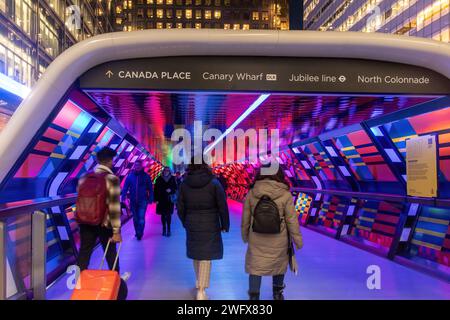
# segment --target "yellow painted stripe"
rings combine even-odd
[[[413,138],[418,136],[416,135],[412,135],[408,136],[402,137],[392,139],[393,142],[398,142],[403,141],[409,138]]]
[[[353,150],[356,148],[353,146],[349,146],[351,147],[346,147],[341,150],[342,151],[346,151]]]
[[[439,224],[446,225],[449,223],[447,220],[433,218],[427,217],[420,217],[419,220],[420,221],[428,222],[433,223]]]
[[[417,245],[423,246],[434,249],[440,251],[441,249],[441,247],[433,244],[427,243],[417,240],[414,239],[410,242]]]
[[[49,247],[58,242],[58,239],[56,238],[52,240],[48,242],[47,243],[48,248]]]
[[[368,212],[377,213],[377,210],[372,208],[363,208],[364,211]]]
[[[66,156],[62,154],[52,153],[51,153],[50,157],[55,158],[64,159],[65,157]]]
[[[360,158],[360,155],[358,154],[357,155],[353,155],[345,156],[349,159]]]
[[[69,131],[68,129],[67,134],[72,136],[76,138],[79,138],[80,136],[80,134],[78,134],[70,130]]]
[[[375,219],[361,216],[360,218],[359,216],[359,219],[364,221],[373,222],[375,221]]]
[[[363,162],[359,163],[354,163],[351,165],[358,166],[365,166],[367,165]]]
[[[430,235],[435,236],[440,238],[444,238],[446,234],[444,233],[433,231],[425,229],[420,228],[416,228],[416,230],[414,231],[421,233]]]
[[[370,228],[359,225],[356,225],[356,228],[368,231],[372,231],[371,230]]]

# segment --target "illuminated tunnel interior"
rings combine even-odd
[[[235,158],[226,164],[213,164],[213,172],[225,179],[235,231],[225,243],[231,246],[241,246],[238,232],[241,204],[262,161],[273,158],[282,166],[290,183],[296,210],[306,237],[315,243],[307,243],[306,255],[324,265],[335,258],[320,255],[313,247],[332,250],[337,256],[342,250],[348,260],[354,254],[387,262],[394,260],[410,267],[397,271],[431,285],[448,293],[446,282],[450,279],[450,114],[449,79],[428,70],[421,70],[437,81],[435,87],[420,87],[424,83],[406,84],[409,66],[398,64],[400,78],[383,88],[375,83],[376,79],[356,90],[350,82],[335,85],[311,83],[297,89],[281,89],[267,81],[259,91],[251,88],[258,85],[215,79],[206,89],[201,82],[186,85],[186,74],[170,75],[156,82],[152,74],[123,75],[115,69],[131,63],[132,69],[141,61],[117,61],[93,68],[76,81],[57,106],[0,184],[0,202],[6,206],[35,199],[73,194],[79,178],[95,166],[95,154],[101,147],[108,146],[116,150],[118,155],[114,163],[115,172],[123,181],[137,159],[144,159],[147,173],[155,180],[165,164],[182,173],[185,167],[173,163],[172,150],[177,141],[171,141],[173,130],[184,127],[194,134],[194,121],[202,121],[202,129],[215,128],[223,132],[236,124],[236,129],[279,129],[280,151],[248,161]],[[74,204],[49,208],[47,212],[47,270],[50,282],[57,278],[76,254],[78,246],[77,226],[73,218]],[[407,141],[423,136],[432,138],[437,166],[437,185],[431,198],[410,196],[407,186]],[[31,247],[23,240],[28,237],[29,221],[18,219],[11,224],[9,235],[16,254],[10,264],[16,288],[29,286],[30,271],[24,258]],[[171,244],[163,243],[152,230],[145,240],[149,257],[160,246],[181,252],[184,247],[181,226]],[[175,58],[166,58],[151,65],[156,72],[166,65],[177,66]],[[152,206],[149,210],[150,228],[157,229]],[[341,68],[350,70],[351,63],[371,65],[368,61],[350,61]],[[256,71],[260,60],[249,64],[249,73]],[[298,79],[308,80],[308,74],[297,74]],[[129,211],[124,207],[124,221],[130,217]],[[128,244],[130,250],[136,250],[137,244]],[[214,75],[223,72],[213,66]],[[309,261],[304,268],[315,268]],[[124,265],[132,258],[124,256]],[[139,269],[134,263],[129,262],[131,268]],[[351,81],[352,70],[345,81]],[[146,263],[149,268],[157,268],[151,263]],[[198,59],[193,62],[194,67],[200,64]],[[426,273],[410,273],[417,269]],[[203,141],[203,148],[212,141]],[[176,293],[175,283],[170,286]],[[411,67],[412,74],[419,71]],[[53,297],[62,298],[57,292]],[[237,298],[228,294],[225,298]]]

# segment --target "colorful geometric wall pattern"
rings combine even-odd
[[[446,108],[400,120],[382,125],[402,156],[406,160],[406,140],[423,135],[437,135],[438,139],[438,150],[439,168],[440,172],[439,179],[445,182],[450,182],[450,107]]]
[[[327,228],[337,229],[341,223],[343,217],[347,206],[343,198],[331,195],[325,195],[323,201],[319,210],[319,214],[317,223]]]
[[[413,233],[410,254],[417,255],[435,261],[450,267],[450,209],[427,206],[422,206],[419,218]]]
[[[298,194],[295,201],[295,210],[300,219],[303,224],[306,222],[306,219],[310,209],[313,198],[310,196],[304,193],[298,193]]]
[[[359,130],[346,135],[341,136],[334,139],[334,142],[336,146],[340,151],[341,156],[345,158],[356,178],[361,181],[372,181],[393,182],[397,181],[397,179],[392,172],[375,146],[370,138],[364,130]]]
[[[82,132],[85,130],[92,118],[88,113],[83,111],[77,106],[69,100],[49,126],[14,176],[16,178],[33,178],[38,177],[43,178],[47,178],[54,172],[57,167],[73,149],[76,142],[79,138]]]
[[[351,231],[352,236],[361,237],[384,247],[389,248],[392,242],[400,216],[405,207],[404,204],[381,201],[376,201],[362,200],[364,201],[359,209]]]
[[[318,142],[314,142],[301,146],[302,149],[308,157],[309,160],[322,180],[326,181],[329,180],[333,181],[338,180],[342,180],[342,178],[329,158],[326,153],[322,146]]]

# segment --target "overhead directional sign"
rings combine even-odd
[[[395,63],[366,60],[349,59],[265,57],[200,57],[171,57],[125,60],[106,63],[93,68],[80,77],[80,88],[85,89],[132,89],[155,90],[206,90],[229,91],[286,92],[317,92],[401,94],[428,94],[445,95],[450,93],[450,80],[439,73],[420,67]]]

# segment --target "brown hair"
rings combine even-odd
[[[289,184],[287,183],[284,171],[281,167],[282,166],[278,166],[278,169],[276,173],[271,175],[263,175],[261,172],[261,168],[270,168],[270,164],[266,164],[268,165],[264,165],[259,168],[258,172],[255,178],[255,182],[258,181],[267,179],[269,180],[273,180],[284,184],[289,187]]]

